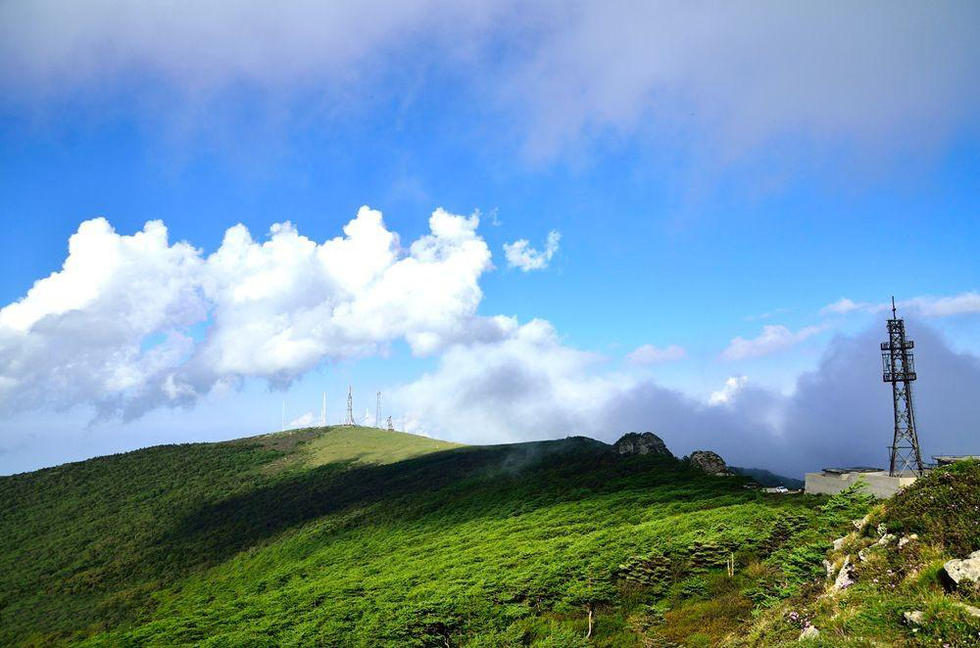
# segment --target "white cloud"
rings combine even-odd
[[[685,357],[686,353],[685,349],[677,345],[672,345],[662,348],[649,344],[644,344],[637,348],[627,355],[627,360],[633,364],[644,365],[673,361],[681,359]]]
[[[151,4],[139,8],[122,6],[113,0],[92,0],[85,8],[67,9],[55,0],[40,0],[30,5],[0,5],[0,40],[4,61],[1,78],[13,84],[86,86],[117,81],[136,70],[171,84],[188,94],[208,92],[239,82],[279,91],[343,81],[345,77],[398,53],[417,41],[465,59],[468,39],[477,40],[490,21],[507,9],[492,3],[458,3],[445,0],[408,0],[396,4],[370,1],[354,5],[299,0],[274,7],[258,0],[245,0],[231,4],[178,0],[166,6]],[[448,42],[454,32],[461,43]]]
[[[747,384],[748,380],[747,376],[735,376],[727,378],[722,389],[711,393],[709,397],[709,404],[714,405],[719,405],[728,404],[732,402],[739,391]]]
[[[730,150],[751,146],[779,134],[804,132],[819,138],[840,137],[881,146],[889,136],[904,144],[941,137],[964,122],[976,123],[974,113],[980,105],[980,92],[971,81],[980,53],[971,28],[980,18],[980,8],[959,3],[906,4],[898,8],[887,2],[865,2],[842,10],[832,5],[761,2],[749,6],[636,1],[624,4],[582,3],[569,12],[559,24],[542,35],[541,44],[515,73],[510,101],[522,103],[515,111],[525,120],[531,150],[544,156],[587,133],[631,133],[650,123],[654,129],[705,135]]]
[[[698,448],[713,448],[732,459],[746,459],[751,451],[777,443],[783,429],[778,426],[786,397],[746,386],[744,378],[734,378],[724,391],[727,407],[694,399],[646,379],[610,370],[602,357],[564,345],[549,322],[535,320],[517,328],[510,337],[493,342],[456,345],[441,357],[437,369],[391,392],[393,406],[402,416],[407,431],[470,443],[496,443],[584,435],[612,442],[627,431],[651,430],[663,435],[675,453],[682,454]]]
[[[317,421],[312,412],[307,412],[295,418],[287,423],[287,429],[292,429],[312,427]]]
[[[915,309],[922,317],[939,318],[965,314],[973,314],[980,313],[980,294],[973,292],[966,292],[958,295],[945,297],[919,297],[899,303],[901,307]]]
[[[980,293],[970,291],[950,296],[920,296],[909,299],[896,301],[896,306],[900,313],[904,311],[909,311],[922,317],[933,318],[940,318],[958,315],[980,313]],[[890,302],[873,303],[869,302],[855,302],[847,298],[842,298],[838,301],[821,308],[821,314],[846,314],[854,312],[879,313],[890,311],[891,306]]]
[[[782,325],[764,325],[761,334],[755,338],[749,339],[738,337],[733,338],[728,346],[722,353],[722,357],[729,360],[736,360],[766,355],[789,348],[825,330],[825,326],[807,326],[795,332]]]
[[[865,310],[872,305],[861,302],[855,302],[847,298],[842,298],[835,302],[825,306],[820,310],[820,314],[824,315],[831,314],[845,314],[856,311]]]
[[[207,316],[207,304],[197,283],[204,266],[199,251],[184,243],[168,244],[166,227],[159,221],[148,222],[142,231],[128,236],[117,235],[106,220],[100,218],[83,223],[69,241],[69,253],[62,270],[36,282],[24,298],[0,310],[0,402],[4,410],[27,409],[43,405],[61,408],[80,402],[109,401],[153,381],[172,392],[179,388],[167,381],[168,371],[182,362],[193,352],[193,341],[186,333],[187,327]]]
[[[391,393],[408,431],[425,431],[436,437],[471,443],[491,443],[584,435],[611,442],[626,432],[650,430],[660,435],[675,454],[686,454],[695,449],[713,449],[734,465],[764,467],[800,477],[803,471],[836,465],[881,465],[887,461],[886,444],[892,439],[891,398],[888,386],[881,383],[878,344],[880,333],[877,326],[857,336],[835,336],[815,369],[800,376],[791,395],[753,386],[744,376],[733,376],[704,402],[641,378],[619,374],[602,365],[602,358],[561,344],[550,323],[536,320],[518,328],[511,337],[492,343],[457,345],[442,357],[436,370]],[[980,409],[975,395],[980,388],[980,357],[952,352],[934,332],[924,327],[916,329],[918,381],[915,386],[923,454],[975,452],[975,425]]]
[[[589,371],[601,360],[601,356],[562,345],[552,325],[544,320],[534,320],[513,330],[507,338],[497,341],[455,345],[440,357],[438,368],[392,394],[396,409],[402,412],[407,432],[425,431],[438,438],[457,438],[463,433],[470,442],[499,442],[553,437],[557,434],[596,430],[597,415],[612,393],[630,384],[632,379],[606,374],[599,376]]]
[[[512,318],[476,316],[482,296],[478,278],[491,267],[491,251],[476,231],[479,218],[454,215],[437,208],[429,219],[430,233],[401,249],[397,235],[386,229],[380,212],[363,207],[344,228],[344,235],[320,244],[298,233],[289,222],[273,225],[267,240],[257,243],[242,224],[228,229],[220,247],[208,257],[186,243],[168,244],[166,227],[156,220],[134,235],[118,235],[103,218],[84,222],[69,242],[69,255],[61,271],[37,282],[24,298],[0,310],[0,401],[5,410],[27,409],[47,405],[63,409],[78,403],[94,403],[103,414],[137,415],[159,404],[186,404],[215,387],[225,389],[252,375],[283,384],[327,360],[379,353],[393,340],[404,339],[416,354],[429,354],[457,341],[498,339],[517,327]],[[194,327],[207,327],[203,341],[193,334]]]
[[[304,0],[277,5],[250,0],[233,3],[148,3],[135,10],[112,0],[94,0],[70,9],[57,0],[0,3],[0,83],[6,95],[46,103],[72,92],[114,100],[113,91],[133,90],[132,78],[148,79],[147,98],[165,94],[175,98],[161,113],[237,88],[257,89],[272,99],[270,112],[280,114],[284,106],[320,106],[324,115],[361,110],[357,99],[405,91],[392,78],[422,79],[436,60],[450,69],[453,77],[466,80],[456,90],[483,100],[477,103],[509,116],[532,156],[548,157],[587,138],[652,130],[662,133],[695,133],[728,152],[787,134],[883,147],[939,141],[975,123],[980,107],[980,90],[974,79],[980,51],[973,27],[980,22],[980,7],[972,2],[894,3],[880,0],[842,6],[764,1],[748,5],[653,2],[525,4],[516,2],[413,0],[395,3],[320,3]]]
[[[532,247],[527,239],[521,239],[511,243],[507,243],[503,245],[508,266],[518,268],[525,272],[547,268],[551,260],[558,250],[560,241],[560,233],[556,230],[551,230],[547,237],[545,249],[541,252]]]

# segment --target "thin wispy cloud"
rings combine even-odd
[[[896,307],[904,312],[908,312],[925,318],[940,318],[960,315],[980,313],[980,293],[970,291],[954,295],[944,296],[922,296],[896,301]],[[856,302],[847,298],[842,298],[837,301],[822,308],[820,312],[825,315],[831,314],[844,315],[855,312],[876,313],[887,312],[891,307],[891,302]]]
[[[820,315],[842,315],[857,311],[867,310],[875,305],[862,302],[856,302],[847,298],[841,298],[841,299],[825,306],[820,311]]]
[[[524,272],[544,269],[548,267],[552,259],[559,250],[561,234],[556,230],[551,230],[547,236],[544,249],[540,250],[533,247],[527,239],[520,239],[511,243],[505,243],[503,247],[508,267],[517,268]]]
[[[785,350],[825,330],[825,326],[819,325],[809,326],[793,331],[782,325],[765,325],[759,335],[755,338],[747,339],[740,336],[733,338],[726,349],[722,353],[722,358],[729,360],[739,360],[763,356]]]
[[[303,428],[312,426],[317,423],[317,419],[312,412],[307,412],[289,421],[286,425],[289,429]]]
[[[686,356],[686,352],[684,348],[677,345],[670,345],[666,347],[657,347],[650,344],[646,344],[638,347],[627,355],[627,360],[631,363],[637,365],[647,365],[673,361],[682,359]]]

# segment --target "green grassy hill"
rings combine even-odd
[[[743,488],[745,478],[706,476],[673,459],[619,456],[604,444],[586,439],[468,448],[420,437],[365,428],[314,428],[223,443],[161,446],[0,479],[0,645],[185,646],[717,646],[751,632],[770,642],[789,635],[755,627],[789,601],[809,595],[830,542],[869,506],[861,497],[814,498],[767,495]],[[590,616],[595,620],[592,637],[585,640]],[[724,566],[734,558],[734,577]]]

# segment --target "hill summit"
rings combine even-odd
[[[660,437],[651,432],[645,432],[641,433],[628,433],[622,436],[613,446],[616,451],[622,455],[643,455],[650,454],[670,457],[674,457]]]

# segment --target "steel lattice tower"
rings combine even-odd
[[[911,384],[916,378],[913,356],[914,341],[906,339],[904,320],[897,317],[894,301],[892,297],[892,318],[887,321],[888,341],[881,343],[883,367],[883,381],[891,383],[893,394],[894,428],[893,442],[890,448],[890,475],[895,476],[910,473],[922,475],[923,466],[916,428]]]
[[[344,425],[348,426],[352,426],[356,425],[355,420],[353,414],[352,389],[349,385],[347,401],[347,417]]]

